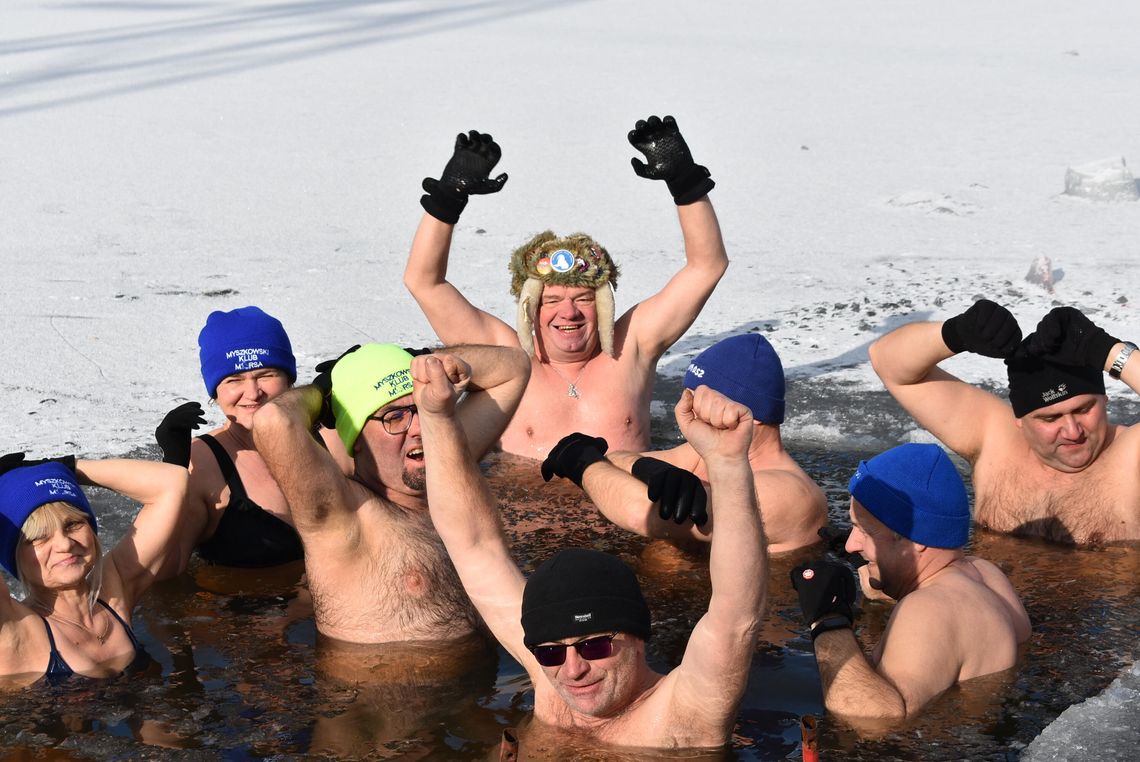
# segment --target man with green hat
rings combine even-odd
[[[664,181],[674,200],[684,242],[685,264],[658,293],[634,305],[616,320],[614,296],[620,270],[604,247],[586,234],[559,236],[550,231],[541,232],[517,249],[510,258],[511,292],[517,301],[516,320],[507,322],[476,307],[446,278],[453,230],[471,194],[498,193],[508,176],[490,176],[502,153],[490,135],[473,131],[458,136],[453,155],[439,179],[424,179],[424,214],[411,248],[403,281],[444,344],[477,343],[524,348],[532,357],[531,381],[518,410],[501,439],[503,451],[541,460],[562,436],[573,431],[588,431],[604,438],[617,450],[644,451],[650,444],[650,406],[659,358],[691,325],[729,265],[717,218],[708,194],[714,185],[706,168],[696,164],[674,118],[653,116],[637,122],[627,139],[647,160],[631,159],[635,173],[644,178]]]
[[[453,375],[432,355],[413,360],[414,400],[421,410],[429,493],[440,492],[430,503],[431,518],[475,607],[500,644],[525,668],[534,687],[534,718],[520,744],[546,745],[530,735],[552,727],[563,743],[576,739],[586,744],[654,748],[722,747],[730,740],[762,619],[768,574],[766,543],[746,455],[754,427],[749,407],[732,401],[706,386],[684,392],[675,412],[682,432],[707,463],[718,524],[709,552],[710,597],[707,611],[694,627],[679,665],[664,675],[646,662],[646,647],[652,633],[651,617],[634,572],[614,556],[588,549],[566,549],[540,565],[527,581],[514,563],[488,485],[467,453],[462,425],[454,411],[458,392]],[[567,759],[575,754],[560,745]]]
[[[311,384],[279,394],[253,416],[254,443],[287,500],[302,541],[317,630],[324,636],[345,642],[364,643],[465,638],[475,632],[478,619],[430,522],[424,474],[424,451],[416,405],[412,401],[411,354],[392,344],[369,344],[346,352]],[[498,439],[526,387],[530,363],[523,352],[499,347],[461,347],[434,355],[468,392],[458,411],[470,453],[477,459]],[[330,409],[345,449],[354,459],[354,473],[349,478],[311,434],[315,422]]]

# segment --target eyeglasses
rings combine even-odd
[[[609,635],[597,636],[568,644],[554,644],[533,646],[529,648],[540,666],[549,667],[560,666],[565,662],[567,649],[572,646],[581,658],[590,661],[606,658],[611,656],[613,652],[613,641],[618,633],[614,633]]]
[[[411,425],[413,416],[418,414],[417,405],[409,405],[411,406],[393,408],[378,416],[374,415],[368,416],[367,420],[375,420],[380,422],[387,433],[395,435],[408,431]]]

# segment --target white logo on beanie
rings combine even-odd
[[[593,616],[591,611],[591,613],[578,614],[573,615],[573,618],[576,623],[583,623],[591,621]]]
[[[692,362],[688,367],[688,371],[698,378],[703,378],[705,374],[705,370],[699,366]]]
[[[1042,401],[1047,402],[1066,397],[1068,393],[1067,384],[1062,383],[1057,386],[1042,393]]]

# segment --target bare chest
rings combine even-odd
[[[551,447],[566,434],[577,431],[606,438],[611,450],[643,450],[649,447],[649,403],[652,393],[652,383],[630,372],[623,365],[612,362],[596,367],[589,365],[579,374],[567,377],[558,375],[549,366],[536,363],[530,382],[518,409],[502,438],[503,449],[508,452],[533,458],[543,458]]]
[[[479,621],[442,543],[428,523],[390,517],[366,519],[357,538],[324,538],[306,543],[306,565],[318,629],[330,637],[358,643],[375,643],[406,640],[440,640],[462,637],[473,632]]]
[[[1057,542],[1075,544],[1095,544],[1140,538],[1140,475],[1135,463],[1130,468],[1103,457],[1084,471],[1074,474],[1042,474],[1040,470],[1008,461],[975,470],[976,519],[979,524],[998,531],[1038,537]]]

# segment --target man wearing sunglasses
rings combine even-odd
[[[680,664],[666,675],[652,670],[645,659],[651,631],[650,615],[633,572],[617,558],[591,550],[567,549],[541,565],[527,581],[514,563],[486,483],[469,454],[455,404],[465,380],[434,356],[413,359],[414,399],[421,416],[431,517],[473,604],[502,646],[525,668],[534,686],[534,722],[527,732],[548,728],[581,733],[585,743],[658,748],[720,747],[729,740],[746,683],[763,610],[768,573],[766,544],[747,457],[753,426],[749,409],[704,386],[684,392],[675,412],[681,431],[707,464],[718,526],[710,547],[711,598],[708,609],[693,630]]]
[[[472,636],[478,620],[428,516],[424,474],[424,450],[410,376],[411,354],[392,344],[369,344],[346,353],[313,383],[279,395],[255,414],[253,424],[254,443],[287,500],[302,541],[317,630],[326,637],[352,643],[379,643],[413,640],[447,640]],[[529,360],[521,350],[493,347],[461,347],[434,356],[439,364],[464,382],[468,394],[456,412],[469,452],[477,459],[497,440],[520,399],[529,375]],[[309,432],[324,410],[334,415],[336,431],[354,462],[354,473],[348,478]]]

